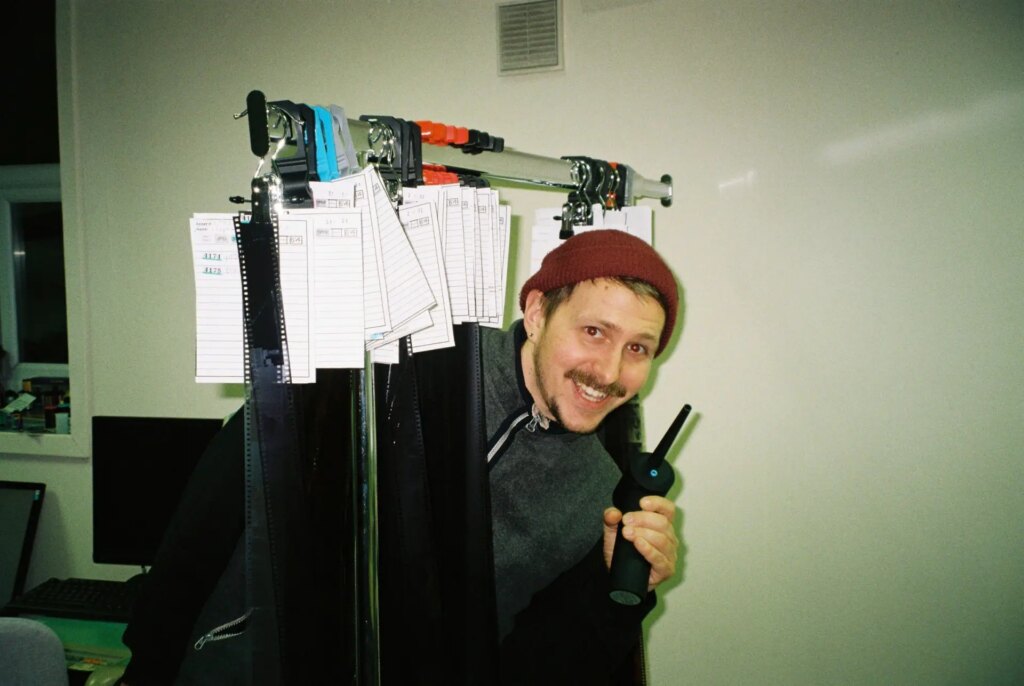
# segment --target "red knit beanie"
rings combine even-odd
[[[587,280],[601,278],[634,278],[650,284],[660,293],[667,307],[665,322],[656,356],[665,348],[673,332],[678,306],[677,283],[669,268],[653,248],[642,240],[618,229],[604,229],[578,233],[544,256],[540,270],[526,281],[520,293],[519,304],[524,311],[527,295],[534,290],[545,292]]]

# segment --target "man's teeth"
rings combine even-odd
[[[602,392],[581,383],[576,383],[577,386],[586,399],[593,401],[599,401],[604,399],[608,395],[606,392]]]

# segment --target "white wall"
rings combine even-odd
[[[76,150],[88,317],[85,340],[94,413],[224,415],[239,404],[238,389],[192,383],[193,309],[186,221],[192,212],[230,210],[226,197],[244,193],[254,168],[245,123],[232,120],[254,87],[274,99],[341,104],[353,114],[389,114],[469,125],[503,135],[512,148],[548,156],[580,154],[624,161],[652,179],[671,172],[677,184],[673,208],[656,210],[656,244],[682,279],[686,297],[685,329],[657,374],[645,402],[649,436],[658,437],[684,400],[700,413],[682,453],[673,458],[683,483],[676,491],[687,549],[681,574],[648,624],[652,684],[1019,683],[1024,679],[1024,462],[1021,269],[1024,252],[1024,10],[1019,2],[704,2],[565,0],[566,70],[498,79],[493,1],[234,2],[70,1],[70,76],[75,129],[62,131],[62,150]],[[133,571],[91,565],[89,466],[84,460],[4,456],[3,476],[51,483],[34,580],[72,574],[120,577]],[[562,201],[557,194],[519,190],[507,193],[518,216]],[[517,279],[523,282],[528,242],[522,234]]]

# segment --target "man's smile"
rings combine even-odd
[[[609,395],[616,397],[625,397],[627,391],[618,383],[606,385],[600,383],[590,375],[576,369],[566,372],[565,377],[572,381],[580,395],[586,400],[595,403],[603,402]]]

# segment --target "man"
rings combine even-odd
[[[655,603],[653,592],[634,608],[618,605],[609,600],[607,571],[621,513],[609,503],[621,472],[594,433],[608,414],[637,393],[672,334],[678,303],[676,280],[662,260],[647,244],[620,231],[595,231],[577,235],[549,254],[520,294],[524,317],[507,331],[480,330],[480,347],[492,536],[479,535],[483,549],[492,549],[500,651],[500,682],[512,684],[607,684],[636,645],[642,620]],[[422,471],[455,463],[452,436],[464,434],[455,416],[466,413],[465,395],[436,354],[454,352],[461,361],[467,350],[420,354],[422,367],[450,383],[420,382],[431,394],[418,404],[415,391],[395,381],[381,395],[388,409],[379,413],[382,496],[382,630],[386,633],[382,661],[384,683],[491,683],[492,666],[464,667],[452,656],[446,621],[457,630],[469,625],[447,591],[463,598],[465,589],[445,576],[480,558],[450,554],[469,538],[455,520],[487,522],[482,509],[463,508],[455,486],[439,476],[421,484]],[[238,552],[243,529],[244,451],[243,413],[237,413],[207,452],[154,566],[151,582],[124,637],[134,654],[123,681],[130,684],[227,683],[227,675],[245,675],[248,643],[210,642],[198,654],[191,645],[225,617],[244,616],[245,601],[210,592],[216,586],[244,589]],[[318,465],[341,463],[338,447],[352,444],[341,416],[347,416],[348,375],[335,375],[303,390],[320,398],[301,396],[306,422],[304,463]],[[651,564],[649,590],[674,574],[678,545],[672,526],[674,504],[662,497],[648,497],[638,512],[626,513],[624,534]],[[340,673],[348,671],[353,655],[310,648],[309,660],[284,666],[291,678],[299,667],[315,674],[328,663]],[[344,482],[319,474],[330,503],[343,501]],[[455,410],[444,422],[420,414],[420,410],[448,404]],[[351,644],[333,632],[322,632],[334,651]],[[489,630],[482,629],[473,647],[494,644]],[[435,535],[454,544],[440,552],[430,547]],[[446,458],[418,466],[425,443],[431,456]],[[323,602],[328,613],[339,614],[341,603]],[[432,492],[430,507],[416,499]],[[381,370],[378,376],[390,382],[392,372]],[[192,658],[178,674],[184,655]]]
[[[673,331],[678,307],[677,283],[668,267],[650,246],[622,231],[602,230],[578,234],[547,255],[539,271],[526,282],[519,297],[524,317],[506,332],[483,331],[484,386],[495,579],[503,683],[606,682],[637,639],[641,620],[654,605],[653,592],[635,609],[615,605],[608,597],[607,570],[622,513],[609,505],[621,472],[594,433],[608,414],[631,399],[647,381],[655,357],[663,351]],[[679,547],[672,524],[675,507],[666,497],[650,496],[641,500],[641,511],[625,513],[623,534],[651,564],[649,592],[674,574]]]

